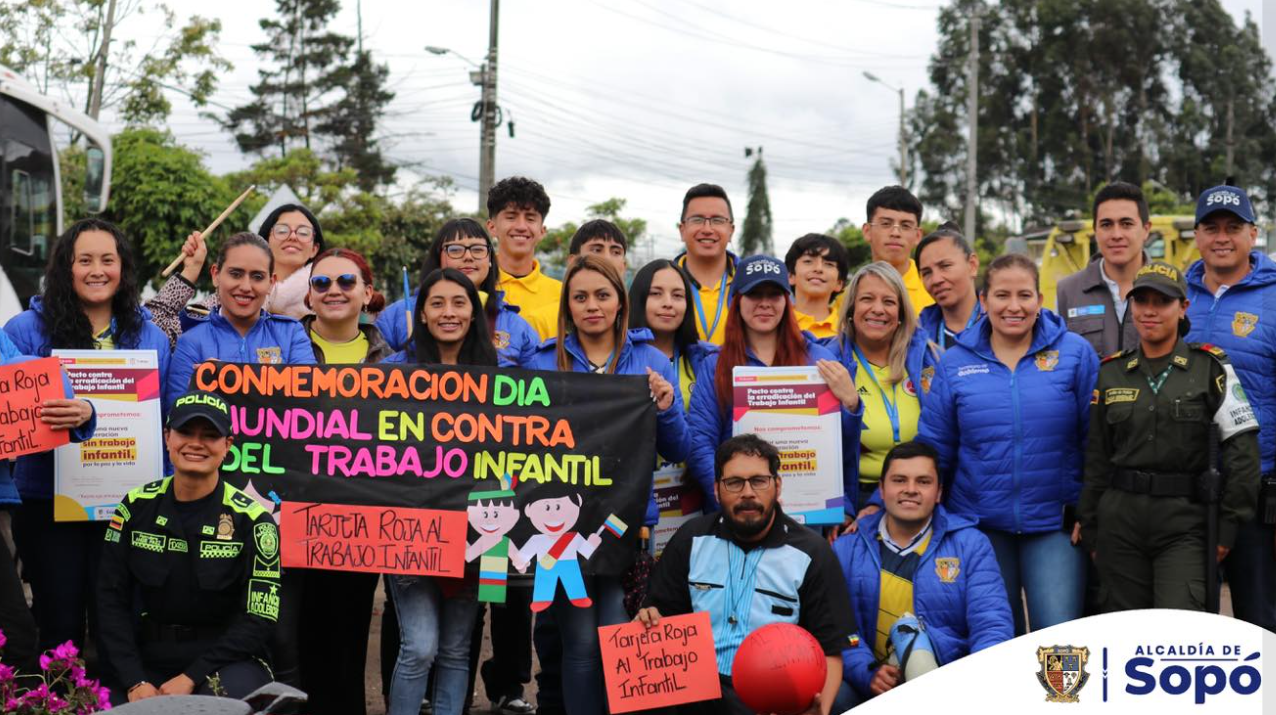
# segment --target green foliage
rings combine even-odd
[[[627,203],[626,199],[613,197],[586,208],[587,219],[605,219],[616,225],[626,237],[630,253],[645,238],[647,229],[647,220],[639,218],[625,218],[620,215]],[[579,227],[575,222],[568,222],[558,227],[549,230],[537,249],[543,265],[550,269],[552,275],[560,275],[565,271],[571,240]]]
[[[332,137],[334,143],[332,148],[337,168],[348,167],[356,171],[360,190],[370,191],[393,182],[396,169],[384,156],[374,136],[376,125],[395,94],[385,89],[389,73],[388,66],[375,64],[368,52],[357,53],[355,61],[351,66],[338,68],[335,80],[345,95],[334,103],[315,126],[315,132]]]
[[[224,179],[211,175],[202,163],[202,156],[177,144],[169,133],[149,128],[133,128],[116,135],[113,140],[115,155],[112,192],[108,210],[103,216],[120,226],[133,242],[138,254],[139,282],[153,281],[178,254],[187,234],[203,228],[225,209],[239,192],[231,189]],[[229,235],[247,224],[255,210],[246,204],[237,209],[210,240],[210,256],[219,237]]]
[[[741,228],[740,243],[742,255],[760,254],[770,254],[774,253],[772,237],[773,222],[766,182],[767,174],[759,147],[758,157],[748,173],[749,193],[746,216]]]
[[[847,249],[849,254],[849,265],[852,272],[872,261],[871,249],[864,237],[861,228],[855,225],[847,218],[841,218],[825,233],[838,239]]]

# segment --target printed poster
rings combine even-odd
[[[784,479],[782,504],[786,513],[800,523],[815,524],[841,524],[844,516],[844,489],[842,475],[842,441],[841,406],[813,365],[798,367],[736,367],[733,372],[734,434],[753,433],[775,445],[781,454],[780,476]]]
[[[59,359],[70,379],[76,396],[93,402],[97,415],[97,425],[93,439],[60,447],[55,452],[55,489],[54,512],[56,521],[98,521],[110,519],[116,506],[128,491],[163,476],[163,455],[160,378],[156,350],[55,350],[52,355]]]
[[[654,556],[658,559],[661,555],[665,546],[683,524],[702,514],[703,505],[703,493],[698,484],[690,482],[685,473],[685,465],[664,463],[653,474],[653,486],[659,513],[659,520],[651,537],[654,543]]]
[[[40,419],[41,404],[46,400],[65,398],[64,386],[57,362],[53,357],[18,362],[0,367],[0,459],[12,459],[23,455],[47,451],[69,441],[69,432],[65,430],[54,430]]]

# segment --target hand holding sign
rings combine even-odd
[[[66,399],[61,369],[57,358],[44,358],[0,367],[0,458],[11,458],[27,454],[46,451],[69,442],[68,430],[81,424],[88,419],[81,401]]]
[[[709,613],[700,612],[663,618],[649,626],[637,621],[615,626],[600,627],[598,631],[610,712],[617,713],[660,708],[681,704],[721,698],[721,690]]]

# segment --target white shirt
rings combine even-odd
[[[538,534],[529,538],[528,542],[519,550],[520,557],[530,563],[534,557],[546,556],[562,535]],[[578,555],[582,556],[587,559],[594,553],[595,547],[577,532],[558,558],[559,561],[576,559]]]
[[[1116,317],[1119,325],[1123,324],[1123,321],[1127,306],[1127,299],[1122,293],[1119,283],[1113,280],[1107,275],[1105,267],[1105,259],[1100,258],[1100,274],[1102,279],[1110,291],[1116,313]]]

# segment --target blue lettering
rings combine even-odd
[[[1125,669],[1128,678],[1142,684],[1137,686],[1132,683],[1126,685],[1126,692],[1135,695],[1145,695],[1154,691],[1156,686],[1156,680],[1149,674],[1139,671],[1140,667],[1151,667],[1154,662],[1150,657],[1131,658],[1127,663]]]
[[[1221,668],[1215,665],[1197,666],[1195,670],[1196,684],[1194,694],[1196,704],[1203,704],[1208,695],[1215,695],[1223,692],[1227,684],[1227,676]]]

